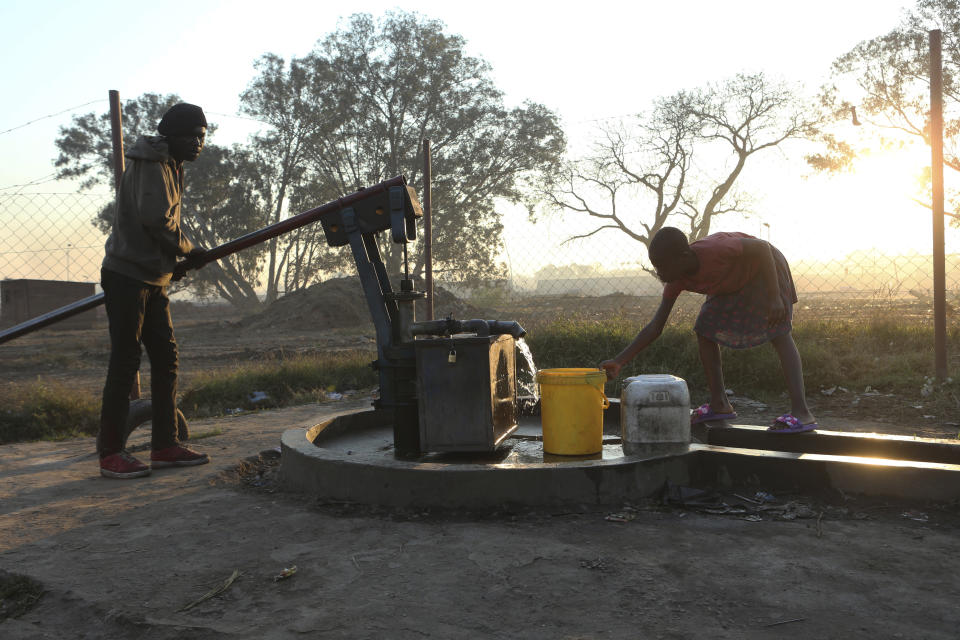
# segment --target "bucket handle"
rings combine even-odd
[[[610,400],[606,395],[602,387],[595,387],[601,395],[603,404],[602,408],[605,410],[610,407]]]

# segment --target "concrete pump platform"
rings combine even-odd
[[[495,452],[487,454],[427,454],[411,460],[394,457],[391,414],[369,410],[338,417],[308,428],[287,430],[282,437],[281,481],[285,489],[313,494],[325,500],[404,507],[485,508],[508,506],[620,504],[656,495],[669,485],[705,488],[751,486],[767,490],[806,493],[838,492],[895,498],[941,500],[960,499],[960,442],[887,435],[821,431],[798,435],[770,434],[765,428],[714,423],[696,426],[693,431],[695,442],[686,450],[644,456],[624,455],[620,444],[617,406],[613,406],[606,419],[603,452],[592,456],[554,456],[543,453],[539,417],[523,417],[516,432]]]

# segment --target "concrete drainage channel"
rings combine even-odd
[[[620,504],[658,494],[666,484],[704,488],[754,486],[767,490],[806,493],[839,492],[877,497],[942,501],[960,499],[960,444],[949,441],[874,434],[822,432],[794,435],[768,434],[763,428],[712,423],[697,426],[692,433],[695,441],[683,450],[642,455],[624,455],[619,438],[619,408],[615,404],[605,413],[603,452],[590,456],[552,456],[543,452],[539,417],[524,417],[518,428],[496,451],[479,454],[430,453],[406,460],[394,455],[392,412],[364,411],[335,418],[308,429],[290,429],[282,437],[281,482],[284,489],[312,494],[326,500],[400,507],[481,509],[509,505],[538,506]]]

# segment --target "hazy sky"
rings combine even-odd
[[[880,35],[896,25],[906,3],[899,0],[810,0],[802,2],[676,0],[665,2],[595,0],[566,8],[559,2],[491,1],[478,3],[416,0],[401,6],[444,21],[449,31],[465,36],[470,52],[487,60],[510,105],[529,98],[559,112],[565,127],[575,135],[590,131],[596,120],[641,111],[653,98],[722,79],[741,71],[764,71],[776,78],[804,82],[811,91],[827,78],[831,61],[865,39]],[[237,117],[238,96],[253,75],[252,62],[267,51],[286,57],[305,54],[345,16],[361,11],[379,15],[396,4],[358,0],[343,2],[169,0],[159,3],[100,1],[0,0],[0,57],[3,61],[3,102],[0,117],[0,194],[13,191],[7,188],[51,175],[57,130],[75,114],[107,110],[107,91],[116,88],[124,100],[149,92],[179,94],[184,100],[200,104],[220,128],[215,141],[222,144],[244,139],[255,124]],[[837,180],[786,175],[782,186],[759,188],[761,219],[778,221],[775,229],[788,236],[800,210],[813,211],[837,188]],[[846,189],[851,201],[834,203],[838,208],[856,207],[868,190],[862,185]],[[66,186],[49,183],[27,187],[25,191],[65,190]],[[90,102],[87,106],[49,118],[44,117]]]

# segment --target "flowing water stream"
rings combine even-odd
[[[517,375],[518,395],[532,396],[534,405],[539,401],[539,386],[536,380],[537,369],[535,365],[531,351],[524,338],[520,337],[516,342],[516,346],[525,359],[526,367],[518,367]]]

